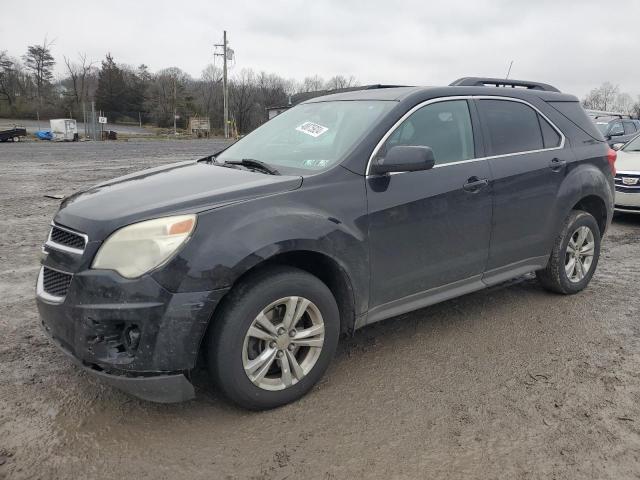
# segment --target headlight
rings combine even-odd
[[[188,239],[193,231],[196,223],[196,215],[182,215],[145,221],[124,227],[111,234],[99,249],[91,268],[98,269],[113,269],[125,278],[136,278],[166,262]]]

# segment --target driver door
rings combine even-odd
[[[472,124],[472,112],[475,107],[466,100],[448,100],[427,104],[414,112],[395,129],[374,157],[374,161],[395,145],[416,145],[432,147],[436,164],[431,170],[366,177],[367,188],[371,274],[369,323],[432,303],[434,299],[452,292],[464,293],[465,289],[477,289],[487,263],[491,233],[492,203],[488,162],[479,158],[484,156],[481,139],[476,136]]]

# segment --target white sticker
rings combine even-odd
[[[316,138],[323,134],[329,130],[328,128],[318,124],[309,121],[302,124],[296,128],[296,130]]]

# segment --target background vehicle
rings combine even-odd
[[[27,135],[26,129],[23,127],[14,126],[13,128],[8,129],[0,130],[0,142],[4,142],[9,141],[18,142],[23,137]]]
[[[615,179],[615,207],[616,211],[631,213],[640,213],[640,134],[631,139],[618,153],[617,168],[618,169]]]
[[[60,346],[88,370],[120,388],[152,401],[180,401],[195,395],[188,376],[202,352],[216,385],[234,402],[251,409],[272,408],[297,399],[311,389],[327,369],[341,333],[536,271],[542,286],[556,293],[575,294],[587,286],[598,264],[601,239],[613,215],[613,172],[615,155],[575,98],[539,82],[464,77],[447,87],[412,87],[369,89],[316,98],[285,111],[227,149],[196,162],[185,162],[140,172],[92,187],[65,199],[54,219],[36,289],[37,303],[46,330]]]
[[[79,139],[76,120],[72,119],[50,119],[50,128],[53,141],[77,141]]]
[[[611,147],[615,145],[619,146],[624,144],[635,136],[640,130],[640,120],[630,119],[615,119],[606,123],[598,122],[596,124]]]

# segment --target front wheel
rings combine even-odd
[[[217,314],[207,340],[208,367],[215,383],[228,398],[243,407],[256,410],[278,407],[302,397],[323,375],[333,357],[338,342],[340,321],[337,304],[330,290],[321,280],[301,270],[287,267],[275,267],[263,271],[242,282],[233,289]]]
[[[583,211],[572,211],[565,221],[561,230],[555,242],[547,267],[543,270],[536,272],[538,280],[545,289],[562,294],[575,294],[586,288],[595,272],[600,255],[601,237],[599,226],[592,215]]]

